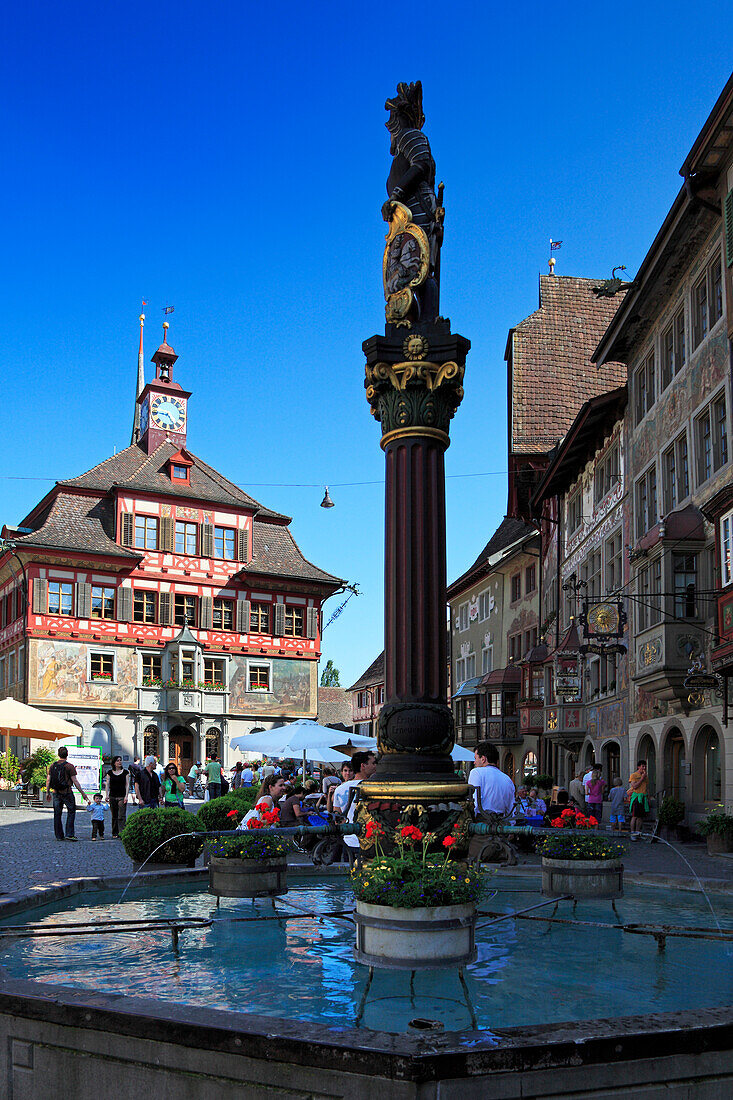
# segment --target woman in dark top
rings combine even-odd
[[[129,772],[122,767],[122,756],[114,756],[112,763],[112,768],[105,777],[105,799],[111,806],[111,829],[113,838],[118,837],[120,828],[124,828],[126,821],[127,798],[129,790]]]
[[[283,826],[292,826],[305,823],[298,820],[305,814],[300,805],[305,793],[301,787],[297,787],[285,800],[280,806],[280,824]]]

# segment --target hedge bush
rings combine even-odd
[[[145,861],[164,840],[185,833],[193,833],[201,827],[196,815],[177,807],[156,809],[146,808],[138,810],[130,816],[120,836],[127,855],[134,861],[140,863]],[[154,854],[153,861],[157,863],[188,863],[196,858],[203,846],[202,839],[182,837],[167,844]]]
[[[196,816],[199,828],[207,831],[235,829],[250,807],[234,792],[206,802],[200,807]],[[238,815],[237,819],[227,817],[231,811],[236,811]]]

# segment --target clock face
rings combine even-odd
[[[154,396],[150,404],[150,412],[152,423],[165,430],[180,431],[184,430],[186,415],[186,408],[185,401],[175,396],[161,394]]]

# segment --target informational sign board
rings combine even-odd
[[[68,760],[77,770],[77,781],[83,790],[88,793],[100,790],[101,774],[101,749],[97,747],[79,746],[68,746]],[[72,788],[78,801],[80,797],[76,788]]]

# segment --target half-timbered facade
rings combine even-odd
[[[0,556],[0,589],[4,596],[0,609],[0,689],[79,725],[80,741],[126,757],[151,751],[184,767],[216,751],[227,761],[230,736],[317,714],[317,664],[320,653],[321,605],[342,582],[304,559],[289,529],[290,518],[266,508],[186,448],[188,393],[171,380],[175,354],[165,340],[154,356],[157,378],[140,393],[140,440],[81,475],[57,484],[18,526],[2,532],[15,549]]]

